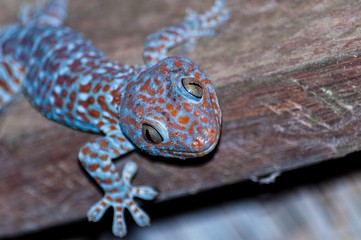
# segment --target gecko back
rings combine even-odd
[[[99,127],[101,120],[106,116],[115,116],[117,111],[115,106],[107,103],[121,91],[125,81],[137,74],[140,70],[127,65],[119,66],[105,57],[104,53],[97,49],[91,42],[75,31],[62,25],[66,15],[66,1],[54,0],[48,2],[43,8],[33,8],[25,7],[19,18],[19,22],[5,30],[0,37],[1,54],[0,59],[6,68],[0,69],[4,72],[1,84],[0,95],[4,104],[0,104],[0,108],[10,101],[21,89],[32,104],[36,108],[46,117],[74,128],[86,131],[101,132]],[[12,91],[3,91],[8,89]]]
[[[28,51],[32,49],[22,48],[22,44],[26,41],[25,39],[19,40],[28,32],[30,32],[32,27],[37,26],[43,26],[53,27],[60,26],[64,23],[66,16],[66,10],[67,0],[53,0],[46,2],[42,7],[33,7],[29,5],[23,6],[20,12],[17,23],[4,29],[0,33],[0,111],[13,99],[16,94],[20,92],[24,83],[25,75],[25,68],[24,64],[28,62],[28,57],[23,61],[19,61],[25,54],[21,51],[26,49]]]

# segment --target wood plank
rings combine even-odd
[[[249,1],[229,0],[233,15],[231,21],[222,28],[219,35],[210,39],[203,39],[189,57],[199,64],[212,78],[217,90],[223,114],[222,140],[215,152],[203,158],[184,161],[151,157],[137,150],[116,163],[119,169],[126,160],[133,160],[141,166],[134,184],[150,184],[160,190],[158,201],[162,201],[276,172],[281,172],[341,156],[360,149],[360,118],[361,79],[359,42],[361,38],[361,6],[357,0],[313,1],[277,1],[261,0]],[[100,198],[101,194],[80,167],[76,159],[79,148],[96,135],[73,130],[42,118],[22,97],[0,116],[0,207],[0,236],[16,234],[84,218],[88,207]],[[70,2],[69,25],[82,32],[113,59],[128,63],[142,64],[141,57],[145,36],[163,26],[181,21],[187,7],[205,11],[213,1],[170,0],[122,1],[79,0]],[[13,21],[20,2],[1,0],[0,5],[0,21],[6,23]]]

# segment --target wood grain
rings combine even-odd
[[[361,52],[360,48],[361,32],[361,5],[355,0],[313,1],[296,1],[256,0],[252,1],[230,0],[229,4],[232,11],[232,18],[213,39],[202,39],[193,53],[187,56],[196,62],[211,76],[216,87],[223,113],[222,138],[216,151],[203,158],[184,161],[151,157],[138,151],[131,153],[117,162],[118,169],[126,161],[131,159],[141,165],[134,184],[150,184],[160,190],[158,201],[162,201],[276,172],[281,172],[337,157],[360,150],[361,115]],[[38,113],[20,96],[0,117],[0,236],[14,235],[84,218],[88,207],[100,198],[101,194],[78,164],[76,157],[79,147],[97,135],[76,131],[47,120]],[[163,26],[180,22],[187,7],[205,11],[213,1],[170,0],[124,1],[77,0],[71,1],[68,25],[82,32],[111,58],[122,62],[140,64],[145,36]],[[14,22],[18,7],[22,1],[1,0],[0,5],[0,21],[6,23]]]

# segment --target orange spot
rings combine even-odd
[[[138,98],[144,102],[148,101],[147,100],[147,97],[143,95],[139,95]]]
[[[108,165],[102,168],[103,171],[106,172],[110,170],[111,166],[111,164]]]
[[[160,34],[159,39],[163,41],[168,41],[169,39],[169,38],[163,35],[161,35]]]
[[[106,179],[104,179],[104,184],[105,184],[109,185],[113,183],[112,179],[108,178]]]
[[[166,107],[170,112],[173,117],[177,116],[178,112],[175,110],[171,104],[167,104]]]
[[[115,155],[119,155],[120,153],[117,149],[113,149],[113,154]]]
[[[62,108],[63,104],[63,102],[60,98],[56,98],[55,102],[55,106],[56,106],[60,108]]]
[[[99,157],[101,158],[100,159],[104,161],[106,161],[108,159],[108,155],[103,155]]]
[[[143,92],[149,91],[148,90],[150,87],[150,79],[147,79],[145,83],[140,87],[140,91]]]
[[[99,91],[101,88],[101,84],[99,84],[101,83],[97,84],[93,90],[94,93],[100,92]]]
[[[82,112],[81,112],[77,110],[76,113],[76,114],[82,118],[87,122],[90,122],[89,118]]]
[[[191,112],[192,111],[192,107],[187,103],[183,103],[183,107],[187,112]]]
[[[83,154],[86,155],[90,154],[90,152],[91,152],[89,148],[83,148],[82,151]]]
[[[13,92],[8,85],[7,82],[1,79],[0,80],[0,87],[1,87],[8,93],[12,95],[13,94],[14,94]]]
[[[180,116],[178,120],[179,122],[180,123],[185,125],[188,124],[189,120],[189,117],[187,116]]]
[[[152,89],[149,89],[148,92],[151,96],[154,96],[156,93],[156,91]]]
[[[93,104],[95,102],[94,97],[89,97],[87,100],[87,101],[89,104]]]
[[[90,165],[88,168],[89,170],[93,172],[94,171],[96,171],[99,167],[99,165],[97,164],[92,164],[94,165]]]
[[[71,119],[75,118],[74,117],[72,113],[68,112],[67,114],[66,112],[66,116]]]
[[[196,137],[192,143],[192,146],[196,149],[198,149],[202,147],[203,145],[203,141],[197,137],[197,139]]]
[[[158,94],[161,95],[164,93],[164,88],[158,88]]]
[[[195,76],[195,77],[198,81],[201,77],[201,74],[200,73],[196,73]]]
[[[97,125],[97,127],[102,128],[100,127],[104,126],[104,122],[99,122]]]
[[[161,81],[156,77],[154,78],[154,82],[156,85],[160,85]]]
[[[128,101],[127,106],[129,109],[133,109],[134,107],[134,102],[132,101]]]
[[[61,95],[62,97],[66,97],[67,95],[67,91],[66,90],[62,90]]]
[[[187,139],[187,135],[183,134],[182,133],[181,137],[183,141],[186,141]]]
[[[194,65],[192,64],[190,64],[188,70],[188,72],[193,72],[194,68]]]
[[[88,112],[90,116],[97,118],[101,117],[100,116],[100,112],[96,110],[89,110]]]
[[[103,147],[108,147],[109,145],[109,143],[105,140],[100,140],[99,144]]]
[[[181,126],[177,124],[173,123],[169,123],[169,127],[175,129],[177,129],[183,131],[187,128],[183,127],[185,126]]]
[[[213,107],[217,112],[219,110],[218,105],[215,103],[213,103]]]
[[[20,70],[21,75],[22,74],[25,72],[25,68],[24,67],[20,67],[19,72]]]
[[[193,135],[194,131],[193,129],[196,125],[200,124],[199,123],[196,119],[191,125],[188,130],[188,133],[191,135]]]
[[[181,68],[183,66],[183,62],[178,60],[174,62],[173,65],[179,68]]]
[[[15,81],[16,85],[20,85],[20,79],[19,78],[15,78]]]
[[[147,56],[146,58],[146,62],[151,62],[152,61],[152,57],[151,56]]]
[[[160,70],[162,74],[167,74],[169,71],[169,69],[168,69],[166,64],[162,64],[160,67]]]
[[[206,123],[208,123],[208,119],[204,117],[202,117],[200,118],[201,122]]]
[[[161,107],[157,106],[156,105],[155,109],[158,113],[162,113],[163,111],[163,109]]]
[[[156,99],[152,98],[150,98],[150,100],[149,98],[147,102],[150,104],[155,104],[156,103]]]
[[[80,85],[79,87],[79,91],[82,92],[89,92],[91,88],[91,83],[89,83],[85,85]]]
[[[107,84],[103,89],[103,91],[107,92],[110,88],[109,84],[108,86]]]
[[[76,93],[73,91],[70,95],[70,99],[73,101],[77,100],[76,99]]]
[[[210,108],[210,106],[205,100],[202,104],[202,108],[203,107],[206,109]]]
[[[78,104],[85,107],[86,108],[88,108],[88,102],[84,101],[79,101]]]
[[[139,113],[144,114],[145,111],[143,107],[138,107],[137,110]]]
[[[13,76],[12,70],[11,70],[9,65],[5,62],[2,63],[2,64],[4,67],[8,75],[11,77]]]
[[[210,134],[208,135],[215,135],[216,132],[215,129],[211,128],[213,129],[210,129],[208,133]]]

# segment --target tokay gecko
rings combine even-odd
[[[167,57],[167,51],[181,44],[188,50],[194,47],[198,38],[215,34],[215,28],[227,21],[230,15],[229,10],[225,8],[225,0],[215,0],[214,6],[202,15],[190,10],[183,21],[178,25],[164,28],[146,37],[143,66],[120,65],[110,60],[89,41],[80,34],[63,25],[67,14],[67,0],[49,0],[39,7],[26,6],[22,10],[17,23],[7,27],[0,32],[0,110],[6,106],[18,92],[23,92],[32,105],[46,117],[75,129],[104,134],[94,141],[88,142],[80,149],[78,157],[82,166],[104,191],[104,197],[89,209],[87,214],[89,221],[98,221],[109,207],[113,207],[114,215],[112,228],[114,235],[121,237],[126,234],[124,215],[125,208],[129,211],[137,224],[141,226],[149,225],[149,216],[135,203],[134,198],[149,200],[154,199],[157,193],[153,188],[146,186],[132,186],[130,182],[137,169],[137,164],[127,161],[120,176],[111,160],[131,151],[137,147],[153,155],[174,158],[186,158],[203,156],[213,150],[217,143],[220,135],[221,113],[215,90],[206,74],[191,60],[178,56]]]

